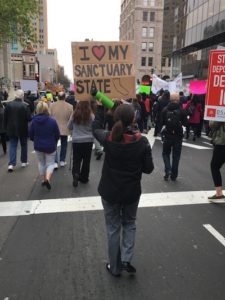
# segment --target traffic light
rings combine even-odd
[[[38,83],[39,81],[39,73],[35,73],[35,78]]]
[[[154,68],[151,68],[151,74],[155,73],[154,72]]]

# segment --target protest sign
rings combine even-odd
[[[20,86],[23,91],[37,91],[38,89],[38,82],[35,80],[20,80]]]
[[[209,120],[225,122],[225,50],[210,50],[209,64],[208,81],[207,87],[206,102],[204,119]]]
[[[135,97],[135,78],[133,60],[133,42],[120,41],[122,42],[73,42],[72,45],[73,70],[75,87],[76,87],[75,92],[77,100],[90,100],[90,93],[92,88],[95,88],[105,94],[110,98],[119,98],[123,99],[128,98]]]
[[[206,94],[206,89],[207,81],[205,80],[192,80],[190,81],[189,90],[191,94],[195,94],[199,95],[202,94]]]

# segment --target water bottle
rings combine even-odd
[[[114,105],[114,102],[108,97],[103,93],[102,92],[97,90],[98,89],[93,88],[91,91],[91,95],[93,96],[103,104],[103,106],[104,106],[109,109],[112,109]]]

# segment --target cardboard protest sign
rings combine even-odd
[[[105,94],[110,98],[116,98],[123,99],[135,97],[135,78],[133,60],[133,46],[132,42],[120,41],[122,42],[73,42],[72,45],[73,70],[75,87],[75,95],[78,100],[90,100],[92,96],[90,94],[92,88],[95,88]]]
[[[225,122],[225,50],[210,50],[209,64],[208,81],[207,87],[206,102],[204,119],[209,120]]]

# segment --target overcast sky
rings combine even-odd
[[[65,67],[65,73],[71,80],[73,79],[72,70],[71,42],[83,41],[87,38],[99,41],[119,41],[119,28],[120,8],[121,0],[47,0],[48,4],[48,36],[49,48],[57,48],[59,64]]]

